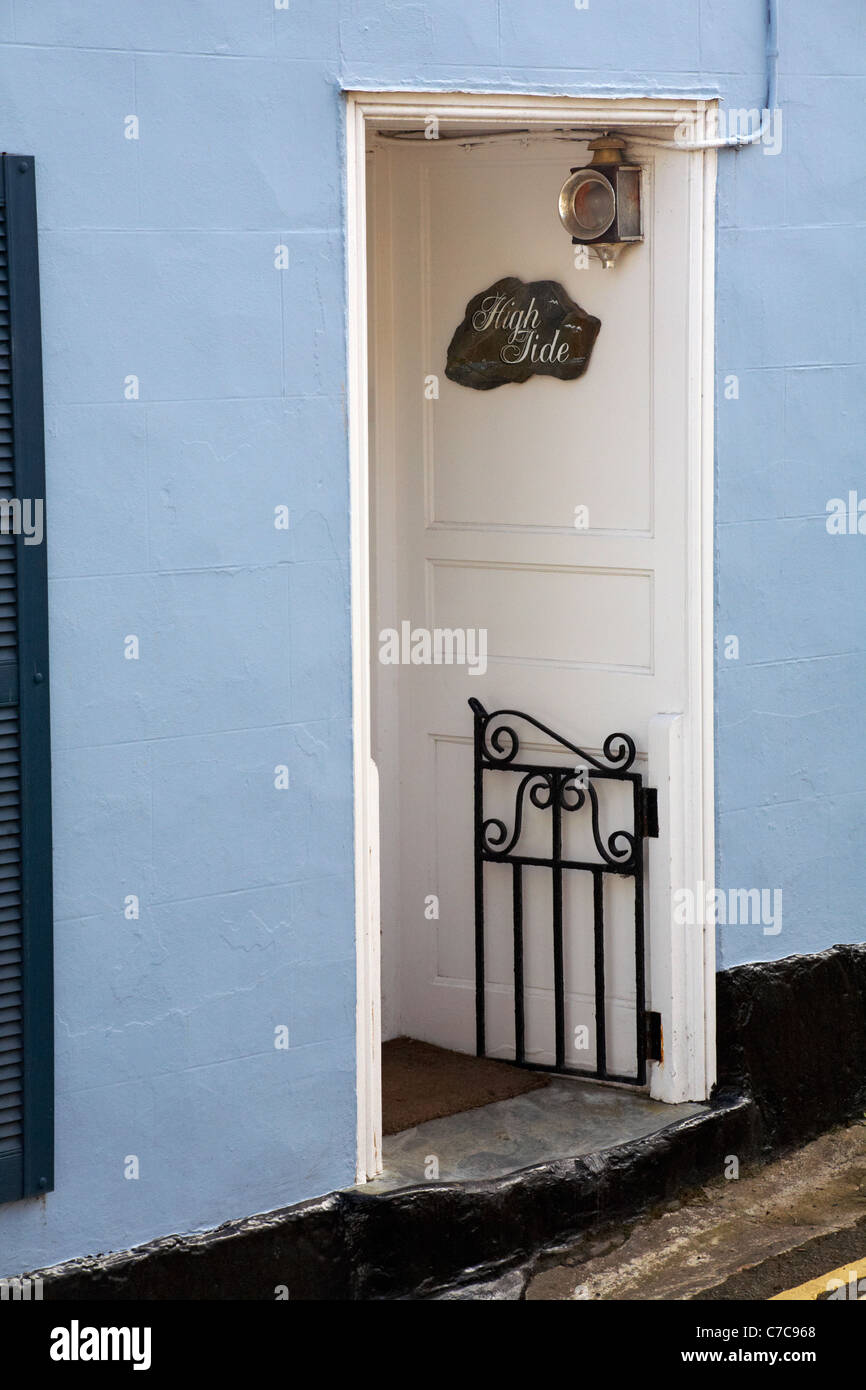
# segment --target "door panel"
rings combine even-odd
[[[557,194],[570,165],[588,162],[584,145],[444,147],[435,141],[377,147],[369,181],[375,252],[370,258],[372,421],[373,653],[386,627],[486,629],[489,655],[484,675],[457,665],[382,666],[374,661],[374,753],[380,772],[382,823],[383,1017],[386,1037],[402,1032],[463,1051],[474,1051],[472,695],[488,709],[521,708],[594,754],[613,730],[628,732],[639,748],[635,770],[645,773],[648,724],[657,711],[684,709],[687,690],[685,619],[688,360],[687,319],[688,181],[675,153],[629,147],[644,166],[645,243],[625,250],[614,270],[575,267],[572,246],[557,217]],[[447,345],[471,297],[505,275],[555,280],[602,325],[587,372],[573,383],[542,377],[480,393],[452,383],[444,375]],[[634,881],[605,876],[608,1066],[625,1074],[634,1068]],[[550,872],[526,869],[524,897],[527,1059],[554,1061]],[[485,866],[487,1044],[490,1055],[514,1056],[511,872],[506,865]],[[595,1038],[591,876],[567,872],[564,884],[566,1039],[586,1024],[590,1049],[566,1061],[591,1068]],[[550,846],[549,813],[530,809],[521,844]],[[565,817],[566,851],[578,851],[588,830],[582,817]],[[539,737],[526,746],[542,762],[569,766],[568,758]],[[589,529],[574,528],[576,507],[589,508]],[[438,400],[424,392],[431,373],[438,378]],[[631,826],[628,806],[612,829]]]

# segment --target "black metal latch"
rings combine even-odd
[[[647,1060],[659,1062],[663,1061],[663,1042],[661,1013],[656,1011],[647,1011],[645,1015],[646,1035],[646,1056]]]
[[[658,838],[659,834],[658,805],[658,797],[656,788],[641,787],[641,833],[644,838]]]

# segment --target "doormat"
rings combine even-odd
[[[388,1135],[412,1128],[426,1121],[456,1114],[520,1095],[550,1084],[547,1076],[501,1062],[447,1050],[406,1036],[383,1043],[382,1051],[383,1134]]]

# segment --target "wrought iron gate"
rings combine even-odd
[[[633,769],[637,749],[631,737],[617,732],[606,737],[601,758],[592,756],[524,712],[504,709],[488,713],[477,699],[468,700],[474,716],[474,818],[476,1049],[479,1056],[486,1056],[485,1011],[485,864],[512,865],[512,890],[515,1062],[522,1067],[641,1085],[646,1081],[646,1061],[660,1058],[660,1019],[645,1008],[644,875],[644,838],[658,835],[656,790],[644,786],[641,774]],[[567,870],[592,874],[596,1068],[565,1065],[565,995],[563,925],[563,875]],[[626,876],[634,879],[634,954],[636,1023],[634,1075],[608,1071],[605,1007],[605,946],[604,875]],[[525,1060],[523,897],[523,872],[528,865],[549,869],[552,876],[552,912],[555,1066]],[[610,781],[631,784],[632,827],[603,835],[599,811],[599,784]],[[516,729],[505,720],[523,721],[579,760],[578,767],[540,763],[523,758]],[[579,812],[588,806],[596,860],[563,858],[563,816]],[[519,853],[526,797],[535,809],[551,811],[550,854],[543,856]],[[500,817],[485,817],[485,775],[494,772],[517,777],[511,828]]]

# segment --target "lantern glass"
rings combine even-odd
[[[608,230],[614,221],[616,210],[616,199],[613,187],[605,176],[589,168],[584,168],[571,175],[563,187],[560,195],[559,206],[560,219],[567,230],[579,240],[588,241],[598,237]]]

